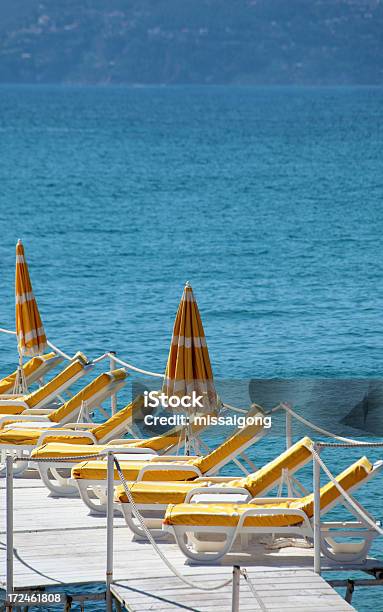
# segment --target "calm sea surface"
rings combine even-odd
[[[190,280],[198,299],[216,379],[283,378],[382,378],[383,246],[383,89],[181,88],[4,87],[0,88],[0,217],[2,232],[0,243],[0,326],[14,328],[14,248],[18,237],[23,239],[36,296],[49,339],[68,352],[83,350],[90,358],[112,349],[135,365],[155,371],[164,371],[174,317],[185,281]],[[359,611],[383,612],[382,588],[357,590],[353,601]],[[378,518],[382,516],[383,478],[364,488],[359,497]],[[17,360],[14,339],[0,337],[0,373],[7,373]],[[362,452],[326,451],[330,467],[339,470]],[[265,440],[253,454],[261,464],[282,449],[282,444]],[[382,538],[373,549],[383,559]],[[371,460],[379,459],[379,451],[368,451]]]

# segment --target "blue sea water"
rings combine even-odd
[[[283,378],[369,378],[382,376],[383,243],[383,88],[321,88],[183,87],[171,88],[15,87],[1,86],[0,91],[0,271],[1,277],[0,326],[14,328],[14,245],[20,237],[24,242],[35,292],[49,339],[68,352],[80,350],[93,357],[111,349],[138,366],[155,371],[164,371],[174,317],[185,280],[190,280],[198,299],[216,379]],[[353,600],[358,610],[383,611],[383,599],[379,588],[357,591]],[[1,372],[7,373],[16,361],[15,341],[1,336]],[[383,478],[368,487],[367,507],[379,516],[382,508]],[[328,459],[333,468],[362,453],[338,451]],[[262,461],[276,453],[275,442],[264,443]],[[382,541],[374,549],[383,558]]]

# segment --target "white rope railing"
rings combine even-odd
[[[222,407],[237,413],[247,414],[249,410],[241,408],[233,406],[225,402],[222,402]]]
[[[260,596],[258,594],[250,578],[246,569],[242,569],[241,568],[240,573],[243,577],[248,585],[249,589],[253,596],[256,600],[262,612],[267,612],[267,608],[264,603]]]
[[[68,355],[56,346],[51,342],[47,341],[48,346],[54,350],[57,354],[61,356],[65,359],[69,361],[70,361],[74,358]],[[4,328],[0,328],[0,333],[5,333],[9,335],[17,335],[16,331],[10,330]]]
[[[116,362],[130,370],[152,377],[155,377],[163,379],[164,378],[164,374],[149,371],[135,366],[117,357],[114,353],[110,352],[106,352],[100,356],[90,362],[95,364],[109,357]],[[48,346],[54,350],[57,354],[61,356],[65,359],[69,361],[73,360],[73,357],[71,357],[51,342],[47,341]],[[0,333],[5,333],[9,335],[17,335],[16,331],[10,330],[4,328],[0,328]]]
[[[164,374],[162,374],[145,370],[137,367],[119,358],[113,353],[108,353],[107,356],[114,360],[114,361],[127,368],[134,371],[151,377],[155,377],[163,379],[164,378]]]
[[[109,353],[105,353],[92,360],[92,363],[95,364],[96,364],[109,357]]]
[[[16,335],[16,331],[14,331],[8,330],[4,328],[0,328],[0,333],[5,333],[11,335]]]
[[[297,420],[311,429],[328,437],[330,437],[340,441],[341,442],[351,444],[359,444],[359,441],[337,435],[314,424],[297,413],[286,403],[282,403],[277,406],[270,411],[275,412],[279,410],[284,410],[290,414]]]
[[[138,521],[148,540],[167,567],[174,575],[187,585],[198,590],[209,591],[218,590],[228,585],[232,582],[232,577],[225,581],[217,585],[211,586],[202,586],[192,581],[178,571],[176,567],[170,562],[155,541],[136,505],[132,494],[128,486],[118,460],[115,456],[113,456],[114,464],[115,464],[120,481],[121,481],[135,517]]]

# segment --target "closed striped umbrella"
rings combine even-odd
[[[191,286],[187,282],[178,309],[175,321],[164,381],[163,392],[168,396],[191,397],[194,390],[196,396],[202,396],[203,411],[211,412],[217,409],[218,400],[215,388],[209,354],[204,331],[198,307]],[[197,412],[202,411],[197,405]]]
[[[41,355],[47,347],[47,340],[35,298],[33,292],[27,264],[25,259],[24,248],[20,239],[16,246],[16,264],[15,287],[16,315],[16,328],[18,347],[20,358],[24,355],[32,356]]]

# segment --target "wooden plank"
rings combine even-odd
[[[14,543],[15,549],[14,570],[15,586],[33,587],[59,584],[104,583],[106,559],[106,518],[101,516],[89,516],[88,511],[79,498],[51,498],[38,479],[15,479],[14,498]],[[143,541],[134,541],[122,518],[115,517],[114,577],[117,582],[112,589],[127,609],[140,611],[191,610],[199,612],[216,612],[218,605],[222,612],[231,608],[231,585],[220,590],[207,592],[190,588],[170,573],[149,544]],[[258,595],[271,612],[287,611],[302,612],[312,611],[323,612],[341,612],[353,610],[322,578],[312,572],[312,549],[284,549],[253,557],[244,554],[238,557],[242,566],[246,568]],[[217,565],[205,565],[187,562],[175,543],[162,541],[159,546],[180,572],[195,582],[206,585],[224,582],[231,574],[233,561],[229,559]],[[243,579],[240,590],[241,612],[255,611],[261,608]],[[0,515],[2,522],[1,540],[5,539],[5,503],[4,480],[0,480]],[[0,561],[5,569],[5,550],[0,548]]]

